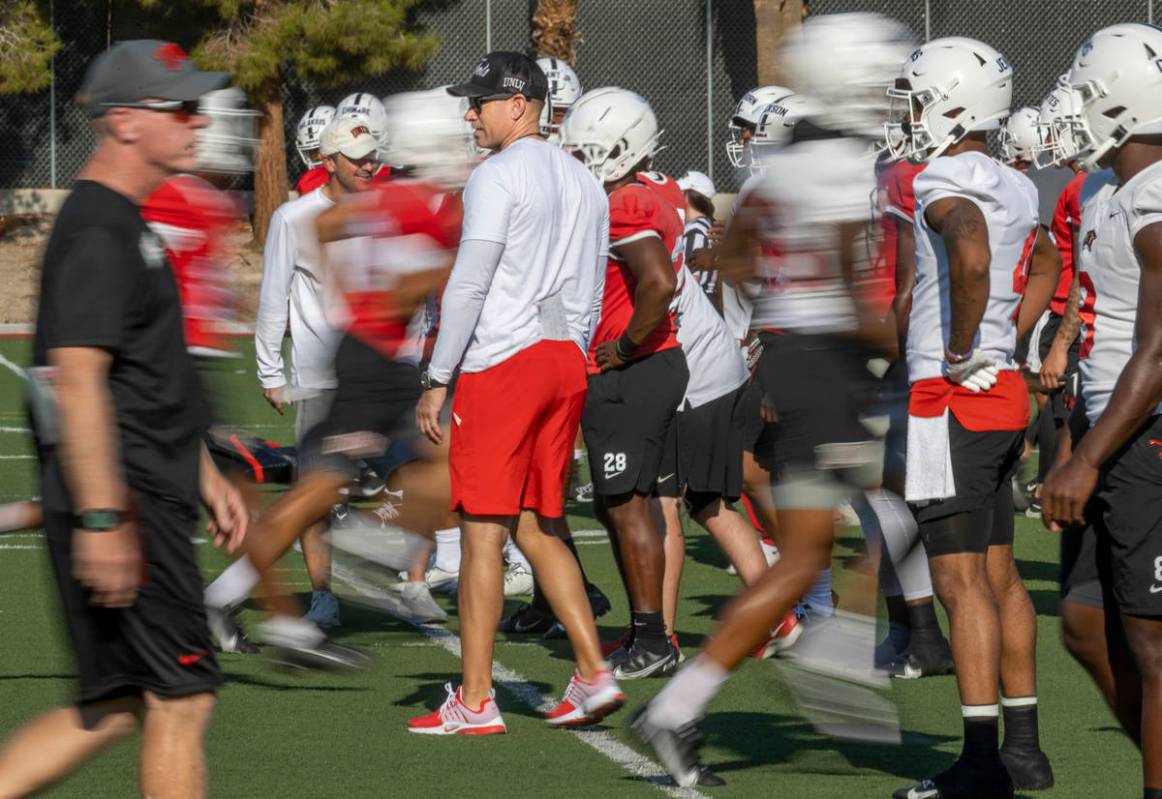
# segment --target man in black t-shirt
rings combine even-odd
[[[177,44],[142,40],[118,43],[91,64],[80,96],[98,136],[97,147],[59,213],[44,256],[30,383],[30,409],[37,439],[46,539],[79,672],[79,701],[52,712],[19,731],[0,752],[0,795],[27,796],[72,771],[91,755],[142,725],[141,793],[151,796],[197,796],[205,793],[203,741],[221,676],[213,654],[202,603],[202,584],[192,541],[200,503],[208,509],[217,541],[236,549],[246,531],[247,512],[237,491],[217,471],[200,441],[209,417],[183,337],[178,290],[160,241],[140,216],[139,203],[170,175],[195,168],[195,134],[207,121],[196,111],[199,96],[226,83],[228,75],[196,71]]]

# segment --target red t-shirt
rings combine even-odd
[[[897,264],[898,224],[911,224],[915,211],[915,200],[913,185],[915,178],[927,164],[915,164],[903,159],[891,164],[879,175],[878,190],[883,206],[881,220],[881,242],[871,289],[872,306],[882,315],[886,314],[895,295],[895,279]]]
[[[447,266],[458,243],[462,218],[462,207],[458,199],[450,200],[447,194],[432,185],[416,181],[393,181],[390,185],[353,196],[349,201],[357,203],[362,210],[357,226],[361,234],[356,247],[346,251],[338,272],[338,282],[346,307],[347,319],[346,332],[373,347],[389,358],[395,358],[400,348],[409,341],[408,330],[410,318],[400,317],[393,292],[401,276]]]
[[[161,239],[174,270],[179,289],[187,347],[228,350],[222,322],[234,316],[235,298],[229,284],[225,261],[228,234],[242,217],[242,209],[232,197],[197,176],[182,174],[168,179],[148,197],[142,207],[142,216]]]
[[[329,174],[324,166],[320,165],[308,170],[300,177],[296,184],[296,190],[299,196],[303,196],[312,191],[326,184],[329,179]]]
[[[625,332],[632,316],[637,282],[625,262],[617,258],[618,245],[656,236],[670,254],[674,270],[680,273],[684,258],[684,195],[673,179],[658,172],[637,173],[636,182],[617,189],[609,196],[610,212],[610,256],[607,266],[601,315],[589,353],[589,373],[599,372],[595,359],[596,348],[601,344],[619,339]],[[634,353],[636,358],[679,346],[676,336],[677,327],[675,315],[672,309]]]
[[[1059,281],[1050,304],[1051,312],[1063,317],[1074,275],[1073,262],[1074,253],[1073,249],[1074,233],[1081,221],[1081,190],[1087,176],[1085,172],[1079,172],[1070,181],[1062,191],[1056,204],[1050,229],[1061,257],[1062,265]]]

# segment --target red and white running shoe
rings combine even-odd
[[[507,732],[507,727],[496,704],[494,691],[483,702],[479,710],[473,710],[463,703],[459,689],[453,690],[451,682],[445,685],[448,697],[437,711],[408,720],[408,730],[413,733],[435,735],[483,735],[502,734]]]
[[[674,649],[676,650],[678,658],[677,659],[679,664],[683,663],[686,659],[680,648],[676,633],[670,635],[670,642]]]
[[[797,606],[789,611],[780,625],[774,629],[768,641],[758,647],[752,656],[757,659],[769,659],[777,656],[791,649],[799,639],[803,632],[802,617],[802,610]]]
[[[561,702],[546,714],[546,721],[552,726],[576,726],[596,723],[617,710],[623,705],[626,697],[611,673],[607,670],[602,670],[594,675],[591,681],[584,681],[576,671],[572,677]]]

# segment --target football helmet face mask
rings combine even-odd
[[[737,103],[728,124],[728,137],[725,147],[730,162],[736,169],[750,166],[747,153],[748,141],[747,133],[753,134],[756,129],[763,110],[771,103],[792,93],[790,89],[775,84],[756,88],[745,94]]]
[[[196,142],[199,171],[223,174],[243,174],[253,170],[253,156],[258,143],[256,132],[259,113],[247,107],[246,94],[240,89],[234,87],[210,92],[202,96],[199,101],[199,112],[208,118],[208,124],[197,131]]]
[[[1040,111],[1026,105],[1013,112],[1000,130],[999,141],[1003,159],[1008,165],[1013,166],[1019,163],[1032,163],[1035,150],[1039,147],[1041,141],[1039,131]]]
[[[904,26],[879,14],[862,12],[819,15],[811,17],[789,35],[780,48],[779,57],[782,75],[788,75],[788,84],[795,93],[810,97],[817,105],[812,121],[822,128],[872,140],[882,139],[889,103],[886,92],[899,74],[900,65],[914,47],[914,38]]]
[[[994,48],[977,40],[960,37],[949,37],[924,43],[908,57],[895,87],[887,91],[894,104],[888,126],[899,124],[905,135],[892,151],[894,157],[906,157],[915,162],[929,162],[971,133],[998,129],[1009,114],[1013,87],[1013,70],[1006,58]]]
[[[384,136],[385,118],[383,102],[370,93],[355,93],[344,98],[336,108],[336,118],[359,117],[365,119],[372,134],[375,138],[384,144]]]
[[[1077,52],[1069,76],[1069,82],[1082,101],[1082,112],[1072,130],[1076,145],[1084,154],[1080,159],[1083,168],[1089,171],[1100,170],[1108,154],[1134,136],[1162,133],[1162,29],[1148,24],[1131,23],[1111,26],[1098,31],[1083,43]]]
[[[1083,106],[1080,94],[1070,87],[1067,73],[1059,77],[1057,84],[1040,104],[1038,126],[1038,145],[1033,149],[1034,162],[1042,169],[1052,166],[1062,166],[1076,159],[1080,152],[1074,129],[1082,123],[1081,116]]]
[[[749,168],[752,175],[761,175],[765,173],[765,166],[771,155],[790,143],[795,125],[800,121],[813,115],[816,111],[815,102],[803,95],[790,94],[770,104],[763,109],[753,137],[750,142]]]
[[[305,166],[309,169],[320,165],[321,161],[318,157],[318,151],[320,144],[320,136],[323,129],[334,119],[336,112],[334,107],[326,105],[321,105],[310,108],[299,121],[296,132],[296,149]],[[312,153],[315,157],[311,158]]]
[[[579,79],[573,69],[564,60],[548,57],[537,59],[537,63],[545,74],[549,88],[540,118],[541,133],[553,141],[557,140],[560,124],[554,118],[559,114],[564,115],[583,93]]]
[[[388,96],[384,105],[385,136],[388,143],[383,152],[389,164],[410,169],[415,177],[434,183],[445,189],[454,190],[462,187],[479,158],[473,141],[472,128],[464,118],[468,99],[450,96],[444,86],[433,90],[409,92]]]
[[[648,162],[660,151],[659,142],[661,133],[654,113],[644,98],[630,91],[615,87],[606,87],[587,92],[580,97],[566,115],[560,127],[561,147],[580,157],[585,166],[604,184],[621,179],[643,160]]]

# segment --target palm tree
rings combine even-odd
[[[807,3],[802,0],[753,0],[754,7],[757,62],[756,69],[759,86],[780,83],[777,65],[777,59],[779,42],[786,31],[801,23]]]
[[[583,41],[576,27],[577,0],[538,0],[532,18],[533,27],[532,38],[537,57],[554,57],[575,65],[577,45]]]

